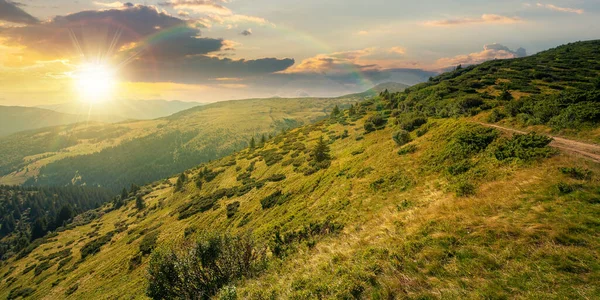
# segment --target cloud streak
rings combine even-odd
[[[448,26],[469,25],[478,24],[512,24],[524,22],[521,18],[517,17],[511,17],[494,14],[484,14],[478,18],[459,18],[455,19],[435,20],[422,23],[427,26],[445,27]]]
[[[583,14],[585,11],[582,9],[571,8],[565,7],[561,7],[551,4],[549,4],[537,3],[537,7],[544,8],[555,11],[562,12],[570,13]]]

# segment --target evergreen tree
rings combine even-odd
[[[175,191],[181,191],[179,190],[183,189],[184,184],[187,178],[185,174],[186,173],[181,173],[181,174],[178,178],[175,187]]]
[[[121,193],[121,200],[124,200],[128,198],[128,193],[126,189],[127,188],[123,188],[122,192]]]
[[[266,143],[266,139],[265,134],[262,134],[260,142],[262,146],[263,145]]]
[[[64,205],[63,205],[58,215],[57,216],[55,221],[56,227],[59,227],[69,220],[74,216],[74,214],[73,210],[70,205],[66,204]]]
[[[131,185],[130,193],[134,195],[140,190],[140,187],[138,185],[134,184]]]
[[[341,112],[338,106],[339,105],[335,105],[335,106],[331,113],[331,117],[334,118],[340,115]]]
[[[252,137],[250,141],[249,148],[252,149],[256,148],[256,143],[254,137]]]
[[[47,231],[46,227],[48,227],[46,223],[45,218],[38,218],[33,224],[31,230],[31,241],[36,240],[34,239],[40,238],[46,235]]]
[[[349,115],[352,116],[356,114],[356,109],[354,105],[352,103],[349,109]]]
[[[145,202],[141,195],[138,195],[136,198],[136,208],[139,210],[143,210],[146,206]]]
[[[330,158],[329,152],[330,150],[328,145],[324,140],[322,136],[321,136],[315,147],[312,152],[312,155],[316,162],[320,162],[331,159]]]

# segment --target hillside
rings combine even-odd
[[[117,100],[100,103],[95,103],[90,109],[90,105],[82,102],[74,102],[50,105],[44,105],[39,107],[63,113],[72,114],[87,114],[91,112],[92,116],[113,115],[118,116],[124,120],[129,119],[139,120],[154,119],[168,116],[187,109],[204,104],[195,102],[172,101],[160,100]]]
[[[31,252],[7,261],[1,268],[0,297],[14,298],[23,295],[33,298],[139,298],[214,297],[218,299],[278,299],[509,298],[594,299],[600,297],[600,176],[600,165],[581,156],[549,146],[551,139],[539,134],[518,135],[479,124],[491,121],[517,125],[529,131],[549,132],[597,141],[600,121],[591,109],[597,104],[600,40],[566,45],[523,59],[495,61],[447,73],[400,93],[382,93],[325,120],[281,133],[266,143],[196,167],[177,176],[142,187],[98,209],[98,218],[89,224],[74,227],[51,236]],[[541,119],[541,108],[556,107]],[[175,118],[190,121],[191,111]],[[536,123],[522,122],[534,118]]]
[[[350,96],[332,99],[307,98],[287,99],[258,99],[221,102],[192,108],[164,118],[149,120],[131,121],[112,124],[89,123],[47,128],[16,134],[0,139],[0,183],[6,184],[47,185],[62,186],[72,184],[102,186],[117,192],[133,183],[141,185],[172,175],[209,160],[217,159],[247,146],[249,140],[253,136],[258,142],[263,134],[267,136],[323,118],[337,105],[344,106],[357,101],[358,97]]]
[[[116,122],[124,120],[123,118],[109,115],[99,115],[90,117],[79,114],[72,114],[62,113],[46,109],[30,107],[10,106],[0,106],[0,137],[9,135],[17,132],[36,129],[46,127],[76,123],[81,122],[95,121],[110,122]]]

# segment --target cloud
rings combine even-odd
[[[175,9],[185,9],[190,10],[197,13],[207,13],[221,15],[231,15],[232,11],[219,3],[225,3],[226,1],[219,0],[215,1],[209,0],[173,0],[159,3],[160,6],[166,6],[171,7]]]
[[[388,48],[388,53],[396,54],[400,55],[404,55],[406,52],[406,48],[402,47],[401,47],[395,46],[397,47],[393,47],[389,49]]]
[[[516,17],[511,17],[493,14],[484,14],[478,18],[465,18],[451,19],[428,21],[423,24],[429,26],[453,26],[460,25],[483,24],[511,24],[523,22],[522,18]]]
[[[510,50],[509,48],[501,44],[494,43],[485,45],[483,51],[464,55],[460,55],[453,57],[439,59],[436,63],[437,67],[441,68],[445,68],[450,66],[479,64],[486,61],[496,59],[509,59],[527,56],[526,49],[520,48],[515,51]]]
[[[118,1],[112,2],[105,2],[93,1],[93,4],[97,6],[109,8],[117,8],[124,7],[125,5],[125,3],[119,2]]]
[[[124,5],[117,9],[89,10],[63,16],[58,16],[46,22],[19,27],[7,28],[0,31],[0,39],[6,40],[8,44],[21,46],[47,57],[62,57],[77,61],[83,55],[86,60],[104,58],[114,66],[121,66],[120,71],[124,80],[134,81],[196,83],[201,80],[219,77],[252,77],[282,71],[294,64],[294,59],[261,58],[252,60],[221,58],[225,51],[234,51],[238,43],[228,40],[201,36],[200,29],[191,22],[174,17],[152,6],[137,5],[131,6]]]
[[[23,4],[15,2],[4,0],[0,0],[0,20],[2,20],[14,23],[27,24],[34,24],[39,22],[39,20],[26,12],[18,6],[23,6]]]
[[[361,30],[356,33],[359,35],[368,35],[369,33],[369,32],[365,30]]]
[[[249,36],[253,34],[252,29],[245,29],[247,30],[243,30],[240,34],[244,36]]]
[[[554,11],[571,13],[582,14],[585,12],[583,9],[577,9],[573,8],[563,7],[556,6],[552,4],[547,4],[537,3],[537,7],[539,7],[549,9]]]
[[[357,50],[336,52],[328,54],[321,54],[305,59],[297,65],[294,66],[288,70],[286,70],[286,73],[318,73],[316,74],[325,73],[330,74],[352,72],[355,70],[367,70],[377,67],[374,65],[364,65],[359,62],[360,58],[370,55],[375,52],[375,48],[364,48],[366,49]]]

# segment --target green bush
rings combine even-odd
[[[560,194],[569,194],[573,192],[574,191],[574,187],[572,185],[562,182],[561,182],[557,184],[557,189]]]
[[[144,236],[144,237],[140,243],[139,248],[140,252],[144,255],[148,255],[149,254],[155,249],[158,238],[159,232],[157,231],[152,231]]]
[[[26,298],[33,294],[36,291],[32,288],[27,287],[25,288],[21,287],[17,287],[12,289],[9,293],[7,297],[7,300],[9,300],[21,298],[25,299]]]
[[[405,130],[411,132],[419,128],[423,125],[427,123],[427,118],[421,117],[414,117],[407,120],[401,121],[400,123],[400,127]]]
[[[457,184],[455,188],[456,194],[459,197],[473,196],[476,192],[476,186],[470,182],[462,181]]]
[[[154,252],[151,257],[148,268],[148,285],[146,293],[151,299],[208,299],[218,293],[220,289],[235,280],[243,277],[247,278],[255,275],[265,267],[266,257],[265,247],[256,244],[254,240],[248,235],[234,236],[228,234],[202,233],[194,243],[162,248]]]
[[[397,130],[392,136],[392,138],[394,141],[398,146],[402,146],[410,142],[411,140],[409,132],[405,130]]]
[[[262,199],[260,202],[263,209],[267,209],[272,207],[276,205],[280,205],[286,202],[289,198],[287,194],[284,194],[279,190]]]
[[[490,114],[487,119],[487,122],[494,123],[495,123],[505,118],[506,116],[502,111],[498,109],[494,109]]]
[[[87,243],[82,247],[80,251],[82,260],[86,258],[87,256],[95,254],[99,252],[101,247],[106,244],[112,239],[114,232],[110,232],[105,235],[97,239],[91,241]]]
[[[377,114],[370,117],[366,120],[364,124],[364,128],[367,133],[374,131],[379,130],[384,128],[387,122],[387,121],[382,115],[378,114]]]
[[[398,150],[398,155],[404,155],[413,153],[417,151],[417,146],[413,144],[409,144],[411,145],[406,145]]]
[[[235,201],[235,202],[228,204],[226,208],[226,212],[227,218],[229,218],[233,217],[238,210],[240,206],[240,202],[239,201]]]
[[[577,167],[573,167],[569,168],[570,167],[561,167],[559,169],[561,173],[566,175],[574,179],[583,180],[587,180],[591,179],[593,173],[590,170]]]
[[[550,137],[533,133],[523,135],[521,134],[516,134],[510,139],[505,139],[496,149],[494,153],[495,157],[499,160],[515,159],[528,160],[548,157],[554,153],[548,146],[552,140]]]
[[[65,291],[65,295],[68,296],[72,294],[76,291],[78,290],[79,284],[77,283],[71,286]]]
[[[286,176],[283,174],[274,174],[270,176],[266,179],[266,180],[270,182],[278,182],[286,179]]]

